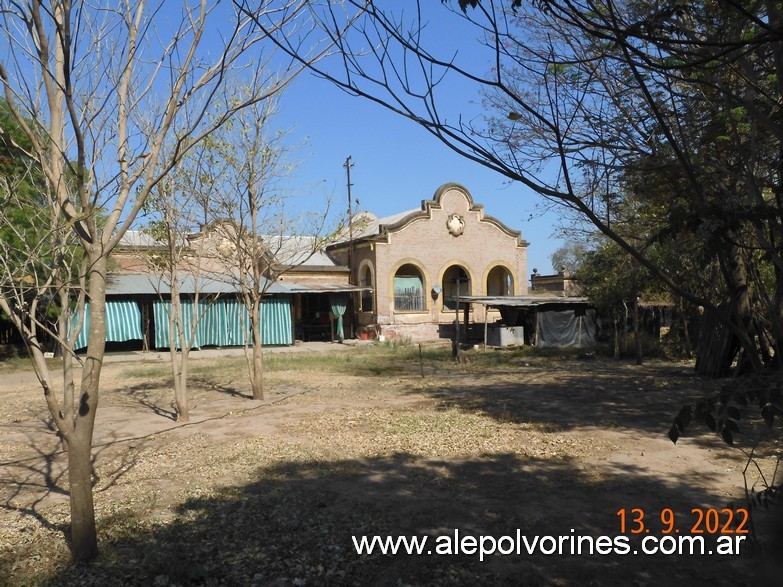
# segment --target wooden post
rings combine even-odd
[[[456,279],[456,292],[455,315],[455,332],[453,346],[453,356],[458,363],[459,361],[459,347],[460,329],[459,327],[460,323],[459,312],[460,290],[460,284],[459,273]]]
[[[639,313],[638,294],[636,293],[636,289],[634,286],[633,314],[634,328],[634,347],[636,364],[640,366],[643,362],[642,353],[641,332],[639,322]]]
[[[489,306],[485,304],[484,307],[484,340],[483,349],[485,352],[487,347],[488,327],[488,314]]]

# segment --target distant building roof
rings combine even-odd
[[[122,235],[118,245],[131,248],[160,248],[164,246],[164,243],[155,239],[147,233],[137,230],[128,230]]]
[[[332,256],[319,246],[319,239],[312,236],[268,235],[262,237],[262,241],[266,244],[277,262],[285,266],[310,267],[339,267],[340,263]]]
[[[312,236],[270,235],[263,235],[261,240],[278,263],[284,266],[300,266],[306,268],[340,268],[340,263],[320,246],[317,238]],[[139,230],[129,230],[120,238],[119,245],[130,249],[162,249],[166,247],[165,243],[155,239],[147,233]],[[187,236],[182,244],[187,245]]]
[[[384,217],[379,217],[368,211],[360,211],[353,215],[352,224],[353,228],[352,235],[353,239],[356,240],[376,236],[382,233],[382,227],[396,224],[410,216],[421,212],[421,208],[415,208]],[[346,226],[341,232],[333,243],[330,243],[329,247],[346,243],[350,240],[351,233]]]

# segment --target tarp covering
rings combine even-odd
[[[205,346],[243,346],[249,339],[250,323],[249,316],[244,304],[235,298],[221,298],[217,300],[200,301],[196,313],[197,325],[192,346],[198,348]],[[261,337],[263,345],[288,345],[293,344],[290,302],[287,298],[265,298],[262,303]],[[156,300],[153,305],[153,312],[155,324],[155,348],[169,348],[169,314],[172,302]],[[192,300],[182,300],[183,323],[187,342],[189,342],[194,308]],[[175,342],[179,349],[179,341]]]
[[[591,346],[595,344],[596,321],[594,309],[581,310],[577,309],[559,310],[538,310],[537,312],[536,337],[536,346],[544,347],[577,346],[575,347]]]
[[[122,342],[130,340],[143,340],[141,312],[137,303],[132,301],[106,301],[105,307],[106,315],[106,342]],[[74,351],[87,347],[90,321],[90,305],[88,301],[84,307],[84,319],[82,328],[74,344]],[[74,314],[71,321],[71,328],[75,329],[78,324],[78,316]]]

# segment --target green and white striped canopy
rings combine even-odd
[[[186,299],[181,300],[182,322],[186,342],[190,342],[191,333],[195,333],[193,348],[208,346],[241,346],[250,340],[250,320],[245,306],[237,298],[219,298],[218,300],[200,301],[194,313],[194,301]],[[106,342],[120,342],[143,339],[141,312],[138,304],[133,301],[106,301]],[[293,345],[291,305],[288,298],[265,298],[262,303],[262,318],[261,323],[262,345]],[[153,304],[153,316],[155,327],[155,348],[169,348],[169,314],[172,302],[156,300]],[[85,348],[88,342],[90,303],[85,303],[83,324],[75,343],[74,350]],[[78,320],[75,314],[71,321],[71,332],[77,326]],[[191,329],[195,320],[196,328]],[[180,348],[179,340],[175,345]]]
[[[132,301],[106,301],[106,342],[122,342],[130,340],[143,340],[143,335],[141,325],[141,314],[138,304]],[[82,327],[74,345],[74,351],[87,347],[90,322],[90,305],[87,301],[84,308],[84,318]],[[71,321],[72,332],[78,323],[78,317],[74,314]]]
[[[192,345],[195,349],[205,346],[241,346],[250,340],[250,322],[248,313],[243,303],[235,298],[221,298],[217,300],[200,301],[194,312],[194,304],[192,300],[181,300],[182,320],[186,343],[190,343],[190,336],[195,330],[195,336]],[[261,335],[263,345],[289,345],[293,343],[290,300],[283,298],[265,298],[262,303]],[[169,348],[169,315],[171,308],[171,301],[156,301],[153,305],[153,315],[155,323],[155,348]],[[175,337],[177,349],[181,346],[177,336]],[[195,318],[196,328],[192,328]]]

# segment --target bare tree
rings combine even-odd
[[[204,258],[205,248],[191,246],[191,236],[196,232],[200,218],[207,224],[210,212],[209,208],[215,200],[215,190],[224,171],[221,161],[214,156],[211,138],[207,137],[185,155],[164,180],[157,185],[146,205],[143,232],[163,247],[153,254],[144,253],[143,259],[153,276],[153,281],[162,304],[168,301],[168,305],[167,324],[159,323],[157,328],[168,332],[168,343],[172,372],[177,421],[189,421],[188,368],[190,353],[198,341],[201,321],[215,296],[202,296],[202,286],[206,283],[214,284],[216,278],[205,275],[208,259]],[[193,290],[191,299],[183,303],[182,284]]]
[[[321,210],[293,216],[285,210],[287,200],[284,181],[292,169],[286,131],[275,127],[273,122],[277,107],[276,100],[268,100],[243,110],[232,122],[210,138],[210,145],[224,170],[213,206],[214,219],[210,228],[215,259],[222,259],[223,272],[238,295],[247,313],[249,327],[244,339],[253,399],[263,399],[263,339],[262,335],[263,301],[269,290],[284,273],[305,262],[326,245],[339,229],[339,223],[327,231],[330,207],[328,199]]]
[[[313,66],[314,72],[350,93],[368,99],[417,123],[456,152],[573,211],[589,221],[681,297],[719,319],[742,348],[751,369],[761,370],[765,358],[779,366],[783,341],[783,259],[779,254],[783,223],[783,195],[780,158],[783,129],[776,114],[781,96],[781,10],[775,1],[760,1],[747,6],[732,2],[677,3],[564,1],[466,0],[410,6],[355,0],[313,2],[276,35],[272,29],[278,21],[259,11],[257,3],[236,1],[291,57],[306,59],[321,42],[339,49],[334,56]],[[626,235],[616,229],[613,216],[617,201],[644,190],[648,197],[657,197],[673,221],[652,234],[655,239],[691,232],[719,257],[725,289],[720,299],[710,299],[688,289],[671,269],[651,258]],[[766,353],[756,342],[768,340],[776,352]],[[728,351],[718,363],[730,364],[733,355]],[[460,34],[442,35],[444,29],[458,30]],[[757,251],[763,251],[764,263],[759,265]],[[774,283],[761,277],[773,273]]]
[[[159,3],[150,6],[147,2],[75,4],[67,0],[33,0],[4,5],[0,14],[4,52],[0,58],[0,85],[10,112],[30,143],[30,157],[44,178],[46,197],[51,197],[49,223],[56,242],[76,243],[81,270],[71,274],[61,272],[62,263],[50,263],[50,271],[37,274],[35,288],[27,288],[28,278],[5,280],[0,295],[0,306],[12,319],[27,343],[54,425],[68,447],[72,556],[75,561],[90,560],[98,554],[90,459],[106,333],[105,297],[108,257],[131,224],[152,190],[193,146],[248,103],[263,99],[282,88],[295,69],[274,76],[266,74],[267,57],[257,51],[252,60],[242,61],[249,49],[257,47],[264,34],[250,32],[245,15],[207,2]],[[45,297],[60,296],[57,339],[67,358],[73,354],[64,329],[70,299],[76,293],[89,303],[89,337],[77,394],[69,359],[63,361],[64,393],[62,401],[57,397],[40,340],[36,313],[29,311]],[[242,104],[221,101],[219,88],[237,74],[256,90]],[[164,144],[173,144],[171,151],[163,152]]]

